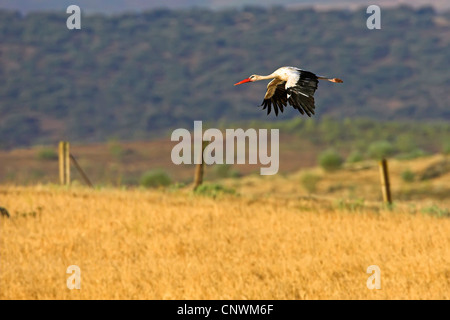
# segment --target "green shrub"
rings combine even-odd
[[[359,162],[363,160],[363,155],[358,151],[354,151],[348,156],[347,161],[349,163],[354,163]]]
[[[169,186],[168,190],[171,191],[176,191],[182,189],[186,187],[186,183],[182,182],[177,182]]]
[[[401,173],[401,177],[403,181],[408,182],[413,182],[415,179],[415,173],[408,169]]]
[[[324,170],[329,172],[331,171],[335,171],[341,168],[343,163],[343,159],[342,158],[336,151],[332,150],[328,150],[323,152],[319,155],[319,164]]]
[[[405,154],[408,154],[414,152],[418,147],[415,140],[416,140],[413,134],[407,133],[409,134],[404,133],[406,134],[402,134],[398,135],[395,141],[395,145],[396,149]]]
[[[200,195],[209,196],[215,198],[220,195],[227,194],[234,194],[236,193],[234,189],[227,188],[219,184],[202,184],[194,191],[195,193]]]
[[[311,173],[306,173],[301,176],[301,183],[304,188],[310,193],[312,193],[316,191],[317,183],[320,181],[321,177],[315,174]]]
[[[443,145],[442,151],[444,155],[450,155],[450,142],[445,142]]]
[[[119,184],[129,186],[134,186],[139,185],[140,181],[139,176],[130,175],[126,175],[121,177],[121,183]]]
[[[420,209],[423,214],[428,214],[434,216],[440,217],[442,218],[446,218],[450,217],[450,210],[446,208],[441,208],[436,205],[434,205]]]
[[[238,178],[242,177],[242,175],[240,171],[236,169],[234,169],[230,171],[229,176],[232,178]]]
[[[397,156],[396,158],[400,160],[410,160],[425,156],[427,155],[427,153],[421,149],[417,148],[407,153],[404,153]]]
[[[167,173],[164,170],[158,169],[154,170],[152,170],[145,172],[142,176],[140,180],[140,185],[147,188],[154,188],[164,186],[162,187],[167,186],[171,184],[171,179]]]
[[[361,198],[358,199],[353,200],[349,200],[339,199],[334,204],[338,209],[353,212],[361,212],[365,209],[366,209],[365,199]]]
[[[368,150],[368,154],[370,158],[378,160],[389,157],[390,156],[394,153],[394,148],[390,142],[386,141],[378,141],[370,144]]]
[[[214,171],[214,175],[219,178],[225,178],[229,177],[229,176],[232,166],[228,164],[217,164],[216,166],[215,164],[213,171]]]
[[[38,149],[37,158],[40,160],[49,161],[53,161],[58,159],[58,155],[57,153],[54,149],[48,148],[43,148],[39,150]]]
[[[238,170],[232,169],[232,166],[228,164],[218,164],[214,166],[214,175],[218,178],[230,178],[228,177],[236,178],[241,176],[240,172]]]

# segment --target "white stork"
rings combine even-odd
[[[283,112],[288,103],[296,109],[302,114],[306,114],[310,117],[315,113],[314,94],[318,86],[318,80],[325,80],[337,83],[342,83],[343,81],[337,78],[330,78],[318,76],[311,72],[294,67],[281,67],[268,76],[252,75],[248,78],[236,83],[235,85],[262,80],[274,79],[268,84],[266,93],[262,104],[263,110],[267,108],[267,114],[271,114],[272,104],[277,117],[279,111]]]

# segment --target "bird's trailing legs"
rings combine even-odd
[[[318,79],[323,80],[325,80],[336,83],[343,83],[343,80],[342,80],[338,78],[330,78],[322,77],[318,77]]]

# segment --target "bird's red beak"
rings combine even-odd
[[[235,86],[238,85],[249,82],[253,81],[249,78],[248,78],[246,79],[245,79],[239,82],[234,84]]]

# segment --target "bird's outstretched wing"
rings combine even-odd
[[[278,116],[279,109],[282,113],[288,102],[294,109],[297,109],[302,115],[306,113],[310,117],[315,114],[315,107],[314,94],[318,87],[318,77],[313,73],[307,71],[299,70],[299,77],[290,85],[285,83],[287,82],[277,79],[273,79],[268,85],[266,94],[261,106],[263,106],[263,110],[267,108],[267,114],[270,114],[273,105],[273,108],[276,116]]]
[[[306,113],[310,117],[315,114],[314,94],[318,87],[318,77],[314,74],[307,71],[299,70],[299,77],[295,84],[290,86],[288,85],[286,89],[288,101],[290,105],[291,105],[296,109],[302,114]]]
[[[264,99],[261,105],[263,110],[267,108],[267,114],[270,114],[273,104],[274,111],[276,116],[278,116],[279,109],[282,113],[287,105],[288,100],[287,96],[287,92],[285,88],[285,83],[287,82],[277,79],[273,79],[268,85],[266,94]]]
[[[289,103],[293,108],[298,110],[302,115],[306,113],[309,117],[310,117],[315,114],[315,101],[313,96],[304,95],[302,92],[295,87],[292,87],[287,89],[288,99]]]

